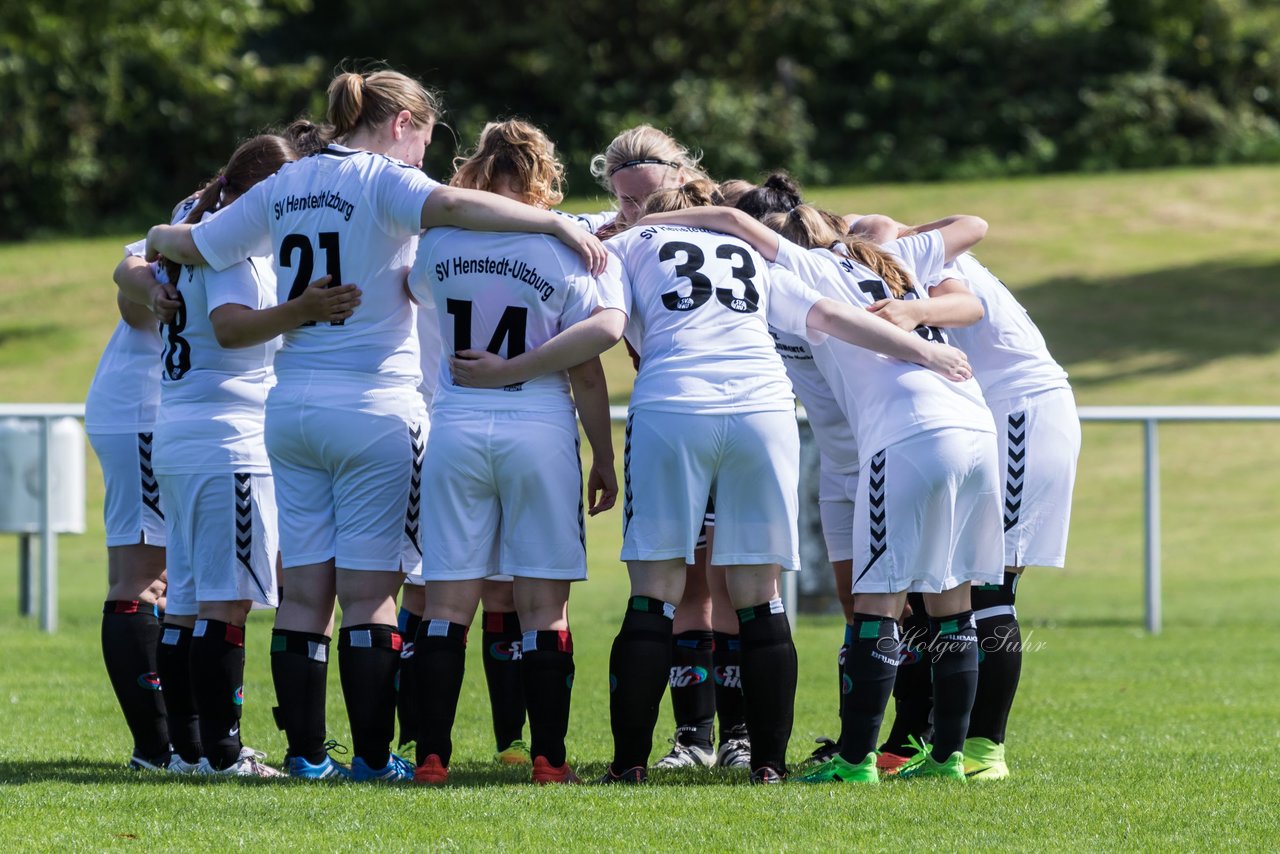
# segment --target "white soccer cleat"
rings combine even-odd
[[[688,745],[672,740],[672,750],[654,764],[654,768],[712,767],[715,763],[716,757],[712,750],[696,745]]]
[[[750,768],[750,743],[748,739],[742,738],[729,738],[719,745],[716,756],[716,766],[723,768]]]

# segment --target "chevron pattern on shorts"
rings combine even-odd
[[[575,455],[578,461],[579,485],[579,502],[578,513],[579,535],[580,541],[585,553],[585,522],[584,481],[580,454],[581,448],[581,442],[580,438],[575,438]]]
[[[138,442],[142,498],[143,504],[153,512],[159,519],[164,519],[164,515],[161,509],[158,483],[154,473],[152,462],[152,449],[153,433],[138,433]]]
[[[421,423],[409,427],[413,459],[412,463],[409,494],[404,531],[409,538],[418,554],[423,554],[420,540],[421,480],[422,466],[425,445]]]
[[[873,456],[869,465],[868,488],[868,506],[870,559],[859,575],[859,579],[866,574],[887,549],[887,515],[885,499],[886,463],[885,451],[883,450]]]
[[[253,530],[252,474],[236,472],[234,476],[235,502],[235,543],[236,559],[244,568],[265,599],[267,592],[262,582],[254,572],[252,556]]]
[[[1007,449],[1007,464],[1005,484],[1004,515],[1004,528],[1006,532],[1018,524],[1021,508],[1025,469],[1026,411],[1010,413],[1008,418]]]
[[[626,421],[624,451],[624,501],[623,532],[625,536],[634,512],[632,504],[633,500],[630,463],[631,457],[633,422],[634,416],[630,413]]]

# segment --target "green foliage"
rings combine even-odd
[[[283,12],[299,13],[303,0],[228,0],[216,3],[194,3],[183,0],[96,2],[62,0],[49,3],[6,3],[0,10],[0,109],[10,130],[0,137],[0,237],[22,236],[43,229],[82,231],[108,217],[146,205],[166,209],[217,170],[241,138],[290,116],[304,106],[318,79],[315,63],[266,65],[243,47],[245,36],[277,24]]]
[[[81,229],[148,205],[152,217],[214,171],[240,137],[322,106],[327,71],[374,56],[443,90],[456,146],[443,128],[426,161],[430,174],[449,175],[454,149],[470,147],[484,121],[521,115],[544,127],[561,148],[574,193],[592,185],[586,164],[618,131],[640,122],[655,123],[702,153],[711,175],[752,177],[783,166],[811,185],[829,181],[920,180],[1280,160],[1280,7],[1266,0],[709,0],[542,0],[538,2],[423,0],[410,8],[390,0],[185,0],[88,2],[56,0],[42,4],[10,3],[0,9],[0,103],[11,129],[0,141],[0,239],[43,229]]]

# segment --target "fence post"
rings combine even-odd
[[[1161,612],[1160,523],[1160,481],[1157,418],[1146,418],[1144,422],[1144,447],[1145,455],[1144,478],[1145,520],[1145,629],[1152,634],[1160,634],[1162,618]]]

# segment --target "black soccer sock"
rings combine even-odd
[[[133,600],[107,600],[104,605],[101,632],[103,656],[109,678],[133,738],[134,754],[156,764],[166,763],[170,754],[170,747],[165,705],[156,660],[160,629],[157,606]]]
[[[520,662],[522,633],[517,613],[483,611],[482,619],[483,662],[491,709],[494,733],[497,750],[502,751],[521,738],[526,714],[526,692],[522,683],[523,668]]]
[[[838,662],[837,672],[838,702],[837,711],[843,729],[843,719],[845,696],[845,663],[854,634],[853,625],[845,625],[844,641],[838,651],[837,664]],[[837,745],[843,741],[843,734],[836,739]]]
[[[789,625],[781,599],[774,600],[737,610],[740,626],[741,652],[741,678],[747,726],[751,742],[751,769],[756,770],[767,766],[782,774],[786,773],[786,752],[793,725],[795,696],[797,684],[797,657]]]
[[[205,756],[214,769],[223,770],[238,761],[241,748],[240,726],[243,697],[243,680],[245,664],[244,627],[213,620],[200,619],[195,624],[190,654],[192,688],[198,710],[201,741]]]
[[[414,684],[415,667],[413,661],[415,647],[414,642],[422,618],[402,608],[398,616],[398,627],[403,640],[397,679],[397,712],[399,728],[398,745],[402,746],[416,739],[415,731],[417,716],[414,706],[415,689]]]
[[[913,612],[902,624],[902,643],[898,669],[893,688],[895,716],[891,729],[880,750],[902,756],[911,756],[915,751],[907,738],[912,735],[921,743],[930,742],[932,735],[933,692],[931,668],[927,650],[930,633],[928,616],[924,606],[922,594],[914,593],[907,596]]]
[[[953,752],[962,751],[978,682],[978,654],[977,639],[972,610],[967,610],[956,614],[930,618],[931,640],[929,651],[932,668],[935,703],[934,712],[934,731],[931,754],[936,761],[945,761]]]
[[[190,668],[190,653],[193,629],[173,624],[163,624],[160,642],[157,648],[157,667],[163,690],[169,736],[174,749],[185,762],[195,763],[203,756],[196,703],[193,695]]]
[[[669,681],[673,714],[676,725],[676,742],[685,745],[695,745],[709,749],[713,746],[716,692],[713,680],[708,678],[714,665],[714,633],[709,630],[692,630],[673,636],[672,663],[669,673]]]
[[[618,772],[647,765],[652,746],[652,737],[671,663],[671,643],[675,606],[650,597],[631,596],[619,631],[613,643],[610,658],[610,720],[614,743],[613,769]]]
[[[886,708],[892,692],[899,661],[900,634],[897,619],[869,614],[855,613],[842,682],[845,694],[842,706],[842,731],[840,754],[846,761],[856,764],[863,762],[868,754],[874,751]]]
[[[343,626],[339,632],[339,673],[352,734],[352,754],[364,760],[370,769],[383,769],[389,761],[390,745],[395,729],[396,693],[395,685],[403,642],[397,627],[380,624],[361,624],[352,627]]]
[[[271,670],[278,705],[272,709],[277,726],[287,734],[287,757],[297,756],[316,766],[325,760],[327,679],[330,638],[323,634],[273,629],[271,644]]]
[[[522,636],[520,665],[523,670],[522,680],[529,717],[532,756],[542,756],[554,767],[563,766],[566,756],[565,739],[569,720],[571,695],[574,676],[573,644],[570,631],[527,631]]]
[[[1018,574],[1005,572],[1003,584],[974,586],[971,594],[977,631],[979,654],[978,684],[967,736],[986,738],[996,743],[1004,743],[1008,718],[1018,686],[1022,662],[1022,639],[1014,605]]]
[[[741,655],[740,635],[714,631],[714,647],[713,651],[716,713],[719,724],[719,743],[723,744],[727,739],[740,739],[748,737],[740,675]]]
[[[414,678],[418,719],[415,763],[421,765],[429,755],[436,754],[445,768],[450,764],[452,749],[451,733],[465,671],[467,626],[436,619],[424,619],[419,626],[414,655],[416,671]]]

